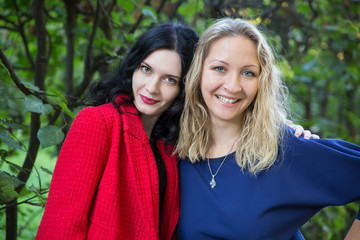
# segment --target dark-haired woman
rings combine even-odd
[[[196,33],[184,25],[172,23],[164,23],[150,29],[140,37],[123,61],[116,75],[107,79],[103,79],[92,87],[91,105],[96,106],[86,108],[80,112],[74,121],[61,150],[55,169],[46,208],[37,235],[36,239],[150,239],[171,239],[178,221],[179,209],[179,193],[176,156],[172,156],[172,145],[178,137],[180,116],[182,111],[184,98],[184,83],[183,78],[192,60],[193,50],[198,38]]]

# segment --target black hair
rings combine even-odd
[[[165,140],[166,144],[171,144],[175,143],[178,137],[180,128],[179,120],[184,106],[185,95],[184,86],[184,78],[189,68],[194,54],[195,46],[198,41],[198,36],[196,32],[183,24],[172,22],[167,22],[155,26],[151,28],[139,37],[128,54],[122,61],[118,70],[115,74],[102,77],[99,81],[92,85],[90,89],[90,105],[97,106],[111,101],[121,114],[120,105],[114,101],[120,95],[124,95],[128,96],[125,101],[119,104],[132,103],[134,99],[132,87],[132,77],[134,72],[148,55],[154,51],[160,49],[174,50],[178,53],[181,59],[181,80],[179,83],[179,94],[175,99],[171,106],[162,114],[155,125],[151,134],[151,138],[158,139],[160,138]]]

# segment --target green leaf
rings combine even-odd
[[[0,126],[0,139],[2,140],[8,145],[13,148],[18,149],[24,151],[20,145],[11,137],[9,133],[4,127]]]
[[[151,17],[153,19],[151,20],[157,21],[157,15],[154,9],[148,6],[143,6],[141,9],[142,14],[145,16]]]
[[[134,9],[134,5],[130,2],[132,1],[125,0],[122,0],[118,1],[118,2],[123,9],[127,12],[129,13],[130,12]]]
[[[126,34],[125,37],[126,40],[131,42],[135,42],[136,39],[135,38],[134,34]]]
[[[37,136],[43,148],[44,148],[61,143],[64,138],[64,134],[59,127],[52,125],[50,125],[43,128],[39,129]]]
[[[12,167],[16,169],[16,170],[20,172],[20,171],[25,170],[23,168],[16,164],[6,160],[5,158],[2,158],[2,160]],[[15,182],[14,183],[15,185]]]
[[[53,175],[53,172],[46,168],[42,167],[41,166],[41,170],[50,175]]]
[[[31,192],[38,193],[38,192],[34,185],[32,184],[33,185],[29,186],[29,189]]]
[[[5,159],[8,153],[9,152],[3,149],[0,149],[0,157],[1,159]]]
[[[61,101],[61,99],[57,98],[57,103],[61,108],[63,111],[67,113],[70,117],[75,118],[75,114],[69,110],[67,104]]]
[[[51,105],[49,104],[45,104],[39,99],[34,96],[30,95],[32,96],[25,96],[25,106],[28,111],[43,114],[41,115],[46,115],[50,113],[53,109]]]
[[[11,181],[15,188],[21,185],[22,184],[23,184],[25,183],[17,178],[18,177],[12,176],[6,172],[0,171],[0,179],[1,177],[4,178],[9,179]]]
[[[68,102],[65,96],[63,96],[63,93],[62,93],[58,90],[53,87],[50,87],[48,88],[51,93],[55,95],[56,95],[56,97],[60,98],[63,102],[68,103]]]
[[[22,84],[29,89],[34,91],[37,92],[42,93],[45,91],[41,90],[40,89],[40,88],[29,82],[21,81]]]
[[[0,123],[4,125],[8,128],[15,129],[19,129],[24,130],[28,128],[29,127],[22,124],[16,123],[17,122],[9,121],[9,120],[5,118],[6,119],[1,120],[0,118]]]
[[[0,205],[5,204],[14,199],[15,198],[19,197],[18,196],[17,192],[15,191],[15,187],[11,180],[10,181],[10,176],[7,176],[8,174],[4,172],[0,172],[0,190],[1,188],[0,195]]]

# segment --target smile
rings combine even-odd
[[[237,102],[238,101],[240,100],[238,99],[232,99],[226,98],[222,96],[214,95],[222,102],[228,104],[232,104]]]

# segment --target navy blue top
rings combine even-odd
[[[274,165],[267,171],[262,172],[255,177],[246,171],[243,173],[235,161],[235,153],[230,154],[215,178],[216,184],[215,188],[211,188],[209,184],[211,177],[206,160],[192,165],[188,160],[180,159],[181,198],[180,215],[177,231],[177,239],[245,239],[250,240],[261,239],[288,240],[294,238],[298,229],[320,210],[328,205],[342,205],[360,199],[360,146],[340,140],[322,139],[313,139],[309,140],[299,139],[290,131],[285,134],[283,147],[280,147],[279,156]],[[214,174],[224,157],[209,159]],[[360,214],[356,217],[360,220]]]

